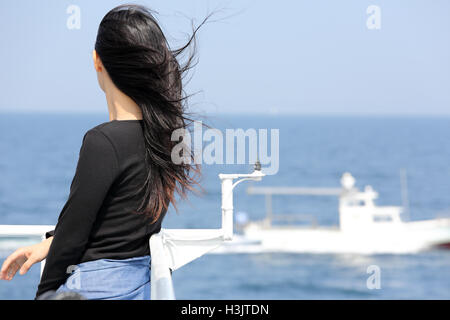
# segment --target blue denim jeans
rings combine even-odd
[[[73,266],[71,275],[67,278],[66,282],[58,288],[57,293],[64,291],[69,291],[78,293],[89,300],[150,300],[150,256],[143,256],[123,260],[103,259],[83,263]]]

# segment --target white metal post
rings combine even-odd
[[[162,235],[158,233],[151,236],[150,240],[151,254],[151,300],[174,300],[175,296],[171,274],[169,265],[163,243]]]
[[[40,266],[40,278],[42,278],[42,275],[44,270],[46,259],[45,259],[41,261]],[[44,235],[46,234],[42,235],[41,240],[42,238],[42,241],[46,240],[46,235]]]
[[[222,184],[221,182],[222,192],[222,227],[224,240],[232,240],[233,236],[233,180],[230,176],[222,179]]]

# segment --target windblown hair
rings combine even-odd
[[[143,117],[143,131],[145,143],[145,161],[149,170],[144,185],[138,190],[143,196],[141,204],[135,212],[145,214],[155,222],[168,208],[171,202],[175,207],[175,192],[185,199],[187,191],[190,191],[197,182],[200,166],[188,163],[175,164],[171,158],[172,147],[179,142],[171,141],[172,132],[177,129],[185,129],[193,121],[186,116],[186,100],[188,96],[184,93],[182,81],[185,73],[191,68],[195,53],[195,39],[196,33],[206,19],[195,29],[185,45],[172,51],[164,34],[150,10],[141,5],[120,5],[106,14],[100,24],[95,45],[96,50],[106,70],[116,87],[132,99],[141,108]],[[193,49],[183,65],[177,59],[188,48]],[[193,158],[192,152],[189,156]]]

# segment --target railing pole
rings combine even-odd
[[[221,186],[222,186],[222,227],[224,238],[224,240],[232,240],[233,236],[233,178],[223,178]]]
[[[153,234],[150,239],[151,265],[151,300],[174,300],[175,296],[170,268],[164,248],[162,236],[159,232],[158,234]]]
[[[40,280],[42,277],[42,275],[45,267],[46,259],[45,259],[41,261],[40,266]],[[45,234],[44,235],[43,234],[41,238],[43,242],[45,239],[46,241],[46,237]]]

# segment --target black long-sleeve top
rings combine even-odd
[[[76,172],[71,184],[69,197],[61,212],[55,230],[49,234],[54,236],[36,296],[50,290],[56,290],[68,278],[67,267],[80,263],[100,259],[126,259],[150,254],[149,237],[160,230],[165,211],[155,223],[151,223],[148,217],[131,212],[137,210],[144,193],[135,194],[145,181],[148,171],[144,161],[145,153],[142,120],[116,120],[97,125],[85,134],[80,151]]]

